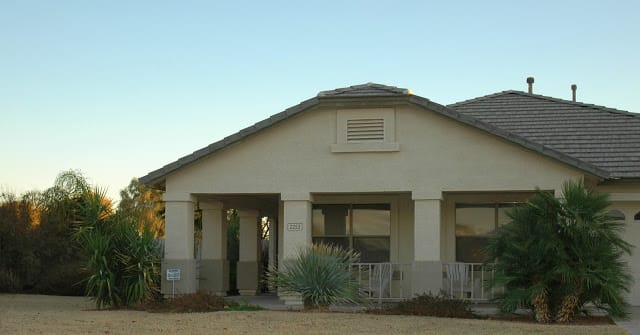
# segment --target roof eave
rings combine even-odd
[[[319,101],[318,97],[313,97],[302,102],[279,113],[273,115],[268,118],[258,122],[231,135],[226,137],[219,141],[215,142],[204,148],[197,150],[190,154],[182,157],[177,160],[147,174],[138,180],[142,183],[154,187],[162,187],[168,175],[181,168],[242,140],[262,130],[270,127],[292,116],[318,105]]]

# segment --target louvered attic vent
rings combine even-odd
[[[384,119],[380,118],[370,118],[366,119],[351,119],[347,120],[347,127],[346,132],[347,142],[379,142],[384,141]]]
[[[336,153],[380,152],[392,152],[399,151],[400,146],[395,140],[395,110],[392,108],[365,108],[361,109],[352,109],[338,110],[336,114],[336,142],[331,144],[331,152]]]

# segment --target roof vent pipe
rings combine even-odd
[[[576,102],[576,94],[577,86],[576,84],[572,84],[571,86],[572,94],[572,101],[575,102]]]
[[[528,77],[526,80],[526,81],[528,85],[528,93],[531,94],[533,93],[533,89],[534,77]]]

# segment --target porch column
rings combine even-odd
[[[283,261],[291,260],[295,259],[300,249],[309,245],[312,243],[312,229],[311,225],[312,211],[311,195],[308,193],[302,193],[300,194],[282,194],[281,198],[283,202],[284,212],[284,228],[282,233],[283,241]]]
[[[229,263],[227,259],[227,234],[226,213],[221,202],[206,202],[200,201],[200,208],[202,211],[202,257],[200,265],[200,289],[224,296],[228,290],[229,282]]]
[[[255,295],[258,291],[259,267],[258,259],[259,253],[258,242],[259,244],[258,233],[258,211],[254,210],[238,210],[239,222],[239,259],[237,265],[237,287],[241,295]]]
[[[161,288],[162,293],[168,295],[172,294],[174,289],[176,294],[185,294],[195,292],[198,288],[198,284],[196,276],[196,262],[194,256],[194,205],[195,199],[191,194],[185,193],[166,193],[162,196],[165,203],[165,248],[161,277],[162,277]],[[180,269],[180,279],[173,282],[166,280],[167,269]]]
[[[430,292],[434,294],[438,294],[442,288],[442,272],[441,249],[440,243],[441,239],[441,217],[440,213],[441,205],[441,200],[439,195],[433,196],[421,196],[414,192],[413,196],[414,204],[414,258],[413,267],[412,290],[414,295]]]
[[[312,244],[312,198],[309,193],[291,194],[282,193],[281,196],[283,207],[283,228],[281,232],[278,232],[282,238],[282,258],[278,264],[280,268],[284,265],[295,260],[300,249]],[[285,295],[278,292],[280,299],[284,301],[285,305],[298,308],[303,306],[303,301],[300,296],[294,295]]]

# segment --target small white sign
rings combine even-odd
[[[181,274],[181,270],[179,269],[167,269],[166,272],[166,277],[167,281],[175,281],[180,280]]]
[[[288,223],[287,226],[287,230],[290,231],[301,231],[303,230],[303,226],[302,223]]]

